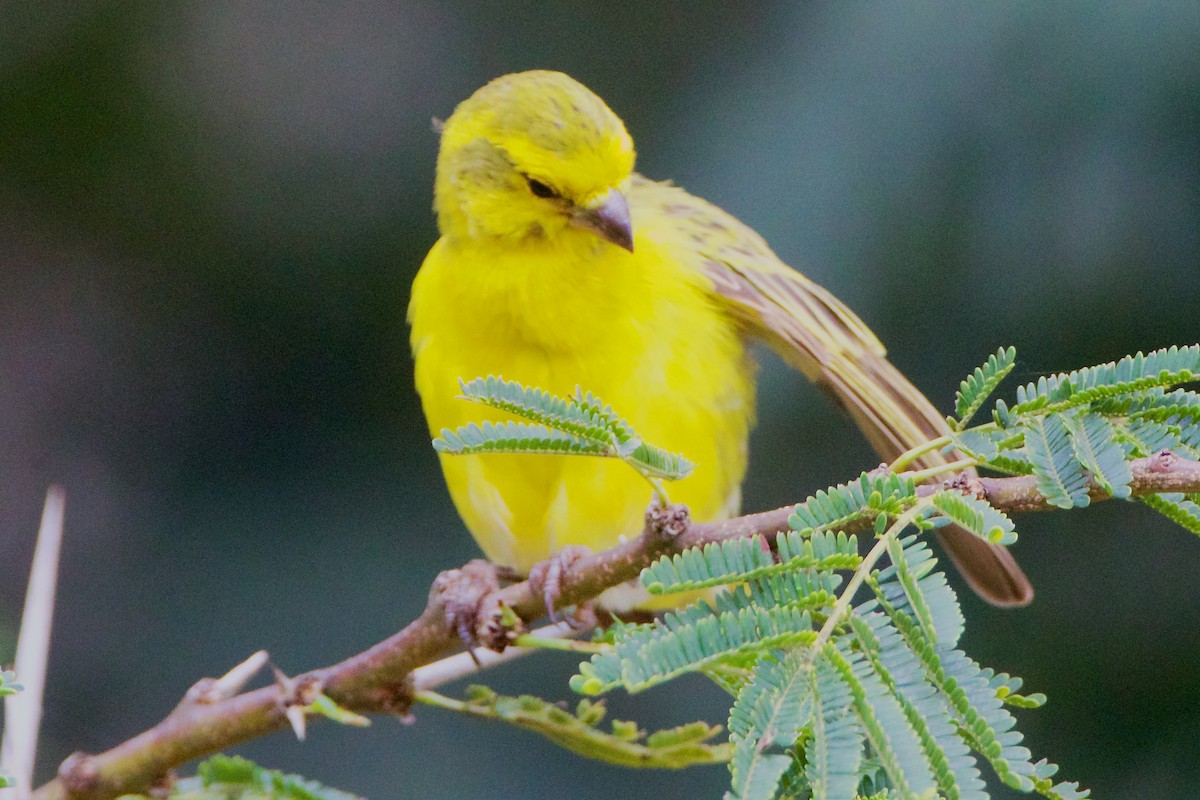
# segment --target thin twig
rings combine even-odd
[[[0,759],[16,780],[14,800],[28,800],[32,794],[32,777],[42,712],[42,705],[55,600],[57,579],[63,529],[65,494],[60,486],[51,486],[47,491],[26,594],[15,660],[14,670],[24,690],[6,699],[5,729]]]
[[[953,442],[953,435],[946,435],[941,437],[924,442],[902,453],[888,465],[888,470],[892,472],[899,472],[925,454],[935,451]]]
[[[416,669],[411,674],[411,681],[414,692],[430,689],[461,678],[477,673],[481,670],[531,654],[542,648],[514,646],[506,648],[501,654],[490,651],[478,651],[473,659],[470,653],[460,653]],[[520,638],[532,637],[548,639],[567,639],[581,635],[587,631],[572,628],[563,621],[537,629]]]
[[[958,472],[978,466],[974,459],[961,459],[956,461],[938,465],[924,469],[904,473],[905,477],[911,479],[917,483],[923,483],[937,476]]]

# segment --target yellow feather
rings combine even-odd
[[[671,499],[688,504],[700,519],[725,514],[746,470],[746,441],[754,404],[751,366],[733,324],[717,310],[699,278],[665,257],[660,249],[637,240],[633,254],[601,242],[599,261],[595,252],[574,253],[541,241],[505,248],[477,248],[466,242],[453,245],[443,239],[429,254],[415,282],[411,308],[417,384],[431,431],[455,427],[485,416],[479,407],[459,400],[458,379],[494,374],[563,395],[582,385],[613,405],[649,442],[684,453],[699,466],[690,477],[670,486]],[[627,466],[608,459],[490,454],[442,457],[443,469],[456,507],[490,559],[523,571],[564,545],[611,546],[618,535],[638,533],[650,496],[646,483]]]
[[[595,94],[562,73],[537,71],[502,76],[463,102],[445,124],[438,162],[435,205],[442,235],[417,273],[409,311],[418,390],[432,434],[482,418],[480,407],[458,400],[459,380],[494,374],[563,395],[583,386],[613,405],[650,442],[685,454],[698,465],[691,476],[669,487],[672,499],[687,504],[697,520],[719,519],[737,512],[754,406],[753,368],[743,336],[761,336],[842,402],[879,452],[888,457],[943,431],[944,422],[933,406],[884,359],[884,349],[863,322],[833,296],[782,263],[756,233],[725,212],[675,187],[647,180],[633,172],[635,150],[622,122]],[[595,457],[487,455],[441,457],[446,482],[459,513],[490,560],[523,571],[567,544],[603,548],[639,531],[650,496],[644,481],[621,463]],[[1028,603],[1033,591],[1008,553],[958,530],[942,536],[972,585],[993,603]]]

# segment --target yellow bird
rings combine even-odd
[[[941,414],[887,361],[880,342],[857,316],[827,291],[784,264],[758,234],[732,216],[675,186],[646,179],[633,171],[636,151],[623,123],[598,96],[564,73],[531,71],[497,77],[459,105],[442,129],[435,184],[435,205],[441,237],[428,254],[414,282],[409,313],[417,386],[431,433],[481,419],[481,407],[458,400],[459,380],[494,374],[563,395],[583,386],[614,406],[647,441],[684,454],[698,466],[689,477],[668,487],[673,501],[687,504],[696,520],[713,520],[737,514],[755,405],[754,368],[746,337],[760,336],[843,405],[882,457],[890,458],[947,430]],[[446,483],[458,511],[490,561],[522,572],[570,544],[602,549],[640,530],[649,496],[645,482],[623,463],[601,458],[488,454],[440,457]],[[942,542],[972,588],[997,605],[1026,604],[1033,588],[1007,551],[959,529],[942,528]]]

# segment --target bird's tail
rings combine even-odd
[[[947,423],[926,397],[883,357],[870,352],[860,351],[854,354],[843,353],[822,364],[818,382],[845,407],[874,448],[883,457],[890,461],[912,447],[949,433]],[[1033,600],[1033,586],[1005,547],[989,543],[968,531],[956,526],[945,526],[937,530],[943,547],[973,590],[986,600],[998,606],[1024,606]],[[946,463],[948,458],[938,451],[921,456],[919,463],[924,469]]]

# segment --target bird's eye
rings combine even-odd
[[[557,192],[546,184],[533,178],[527,178],[528,185],[532,193],[536,196],[542,198],[551,198],[557,196]]]

